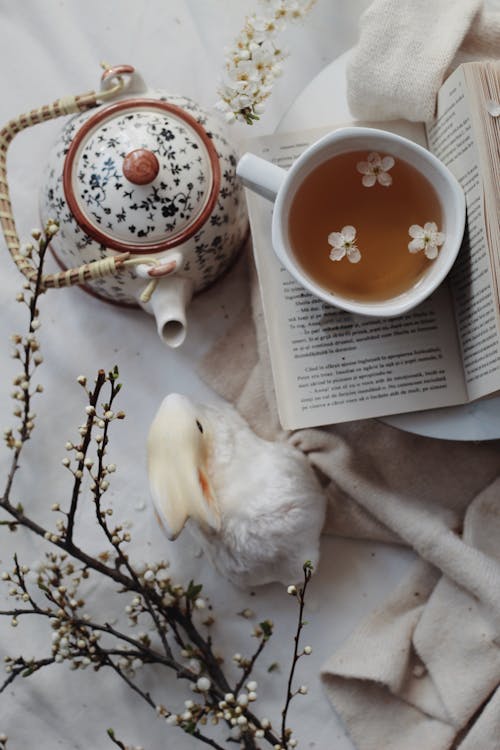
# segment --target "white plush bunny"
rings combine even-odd
[[[196,534],[207,554],[220,573],[237,585],[246,587],[277,581],[287,584],[301,580],[303,563],[308,559],[316,566],[319,552],[319,538],[325,516],[325,497],[317,478],[304,455],[288,443],[265,441],[258,437],[233,407],[200,405],[179,394],[170,394],[163,401],[150,429],[148,441],[148,465],[151,491],[159,519],[168,537],[175,540],[189,519],[188,527]]]

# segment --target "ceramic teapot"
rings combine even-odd
[[[40,195],[40,211],[43,224],[52,219],[60,225],[49,246],[63,271],[43,279],[46,287],[76,284],[103,300],[128,306],[140,305],[155,316],[160,337],[171,346],[179,346],[186,336],[186,307],[192,295],[208,286],[231,264],[247,232],[247,219],[242,187],[235,173],[236,155],[217,116],[206,112],[190,99],[150,90],[131,65],[106,67],[99,92],[57,101],[54,105],[30,113],[31,123],[76,111],[64,127],[49,156]],[[9,248],[19,266],[19,246],[12,248],[13,231],[4,216],[3,227]],[[0,133],[0,150],[10,134]],[[17,119],[18,129],[25,125],[22,117]]]

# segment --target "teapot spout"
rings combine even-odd
[[[187,330],[186,309],[192,297],[194,284],[190,279],[174,275],[160,280],[150,300],[146,303],[139,301],[144,309],[155,317],[158,334],[165,344],[173,348],[179,347],[185,339]]]

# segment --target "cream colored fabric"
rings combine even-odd
[[[361,17],[360,38],[348,65],[348,100],[352,113],[359,119],[387,120],[401,118],[417,121],[429,121],[434,115],[436,94],[448,72],[462,62],[493,57],[500,55],[500,13],[483,10],[483,0],[375,0]]]
[[[407,580],[333,655],[326,654],[322,677],[326,692],[359,750],[500,750],[500,460],[499,444],[479,445],[432,440],[400,432],[378,421],[364,421],[284,435],[278,422],[258,284],[252,271],[249,305],[232,330],[205,359],[202,374],[219,393],[235,403],[257,432],[269,439],[288,439],[303,450],[323,477],[329,502],[325,533],[405,544],[420,556]],[[462,61],[500,54],[500,14],[485,14],[480,0],[375,0],[362,17],[360,42],[351,57],[348,72],[349,103],[356,116],[365,119],[430,119],[434,113],[435,95],[449,69]]]
[[[329,502],[325,533],[358,538],[401,543],[412,548],[421,556],[409,578],[355,634],[325,663],[322,676],[326,691],[357,747],[362,750],[448,750],[463,735],[461,750],[498,750],[498,695],[493,693],[500,679],[500,452],[498,444],[480,445],[434,440],[404,433],[375,420],[349,423],[323,429],[300,430],[290,435],[283,434],[278,424],[260,297],[251,258],[247,258],[251,273],[248,305],[231,330],[205,358],[201,374],[220,394],[234,403],[258,433],[269,439],[290,439],[306,453],[323,478]]]

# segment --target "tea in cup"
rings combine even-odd
[[[244,154],[236,169],[245,186],[275,201],[272,226],[272,243],[277,256],[290,273],[308,290],[326,302],[354,313],[373,316],[395,316],[405,312],[422,302],[446,277],[459,251],[465,225],[465,199],[459,183],[444,165],[426,149],[398,135],[370,128],[355,127],[341,129],[327,135],[308,148],[287,171],[251,154]]]

